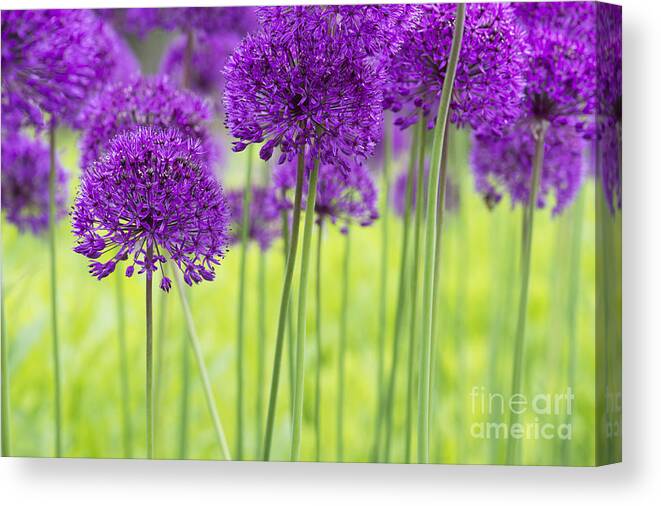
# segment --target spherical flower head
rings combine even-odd
[[[530,46],[523,107],[523,114],[532,119],[548,121],[553,125],[571,125],[588,137],[592,135],[593,126],[588,119],[595,109],[596,97],[595,18],[594,3],[580,3],[566,6],[561,3],[550,3],[535,7],[522,5],[517,6],[517,13],[526,29],[528,42]]]
[[[272,187],[259,186],[255,185],[251,189],[250,199],[248,239],[257,243],[262,251],[268,250],[272,243],[280,234],[279,220],[280,211],[274,191]],[[232,243],[240,242],[242,237],[243,217],[243,205],[244,193],[242,189],[228,192],[227,197],[232,213],[232,227],[231,239]]]
[[[391,190],[391,202],[396,215],[403,218],[406,208],[406,196],[408,180],[408,170],[402,170],[396,179]],[[450,174],[446,174],[445,210],[452,213],[458,209],[460,196],[459,191],[459,187],[453,180]],[[418,188],[417,177],[417,170],[413,176],[412,182],[411,205],[409,210],[411,213],[415,210],[417,203]],[[429,166],[427,162],[424,171],[424,182],[426,182],[429,174]],[[427,198],[427,188],[425,184],[423,188],[423,196],[425,202]]]
[[[471,166],[475,182],[475,188],[483,197],[488,206],[492,207],[500,201],[504,192],[509,193],[513,206],[517,204],[527,205],[529,200],[535,142],[532,131],[528,125],[522,123],[502,137],[495,137],[478,134],[474,135],[471,156]],[[541,172],[536,204],[538,208],[545,208],[552,192],[555,197],[555,204],[552,209],[552,215],[558,215],[573,201],[583,180],[582,158],[583,142],[580,136],[570,127],[548,128],[545,138],[543,166]]]
[[[336,165],[328,164],[320,164],[319,169],[315,210],[318,225],[326,220],[334,224],[340,223],[342,233],[348,232],[347,226],[352,223],[356,223],[362,226],[370,226],[379,216],[377,208],[378,193],[372,177],[366,167],[359,163],[354,163],[348,173]],[[291,191],[295,188],[297,165],[296,160],[285,164],[278,165],[273,174],[274,185],[280,209],[292,209]],[[304,181],[302,207],[307,197],[309,176],[314,163],[309,159],[306,165],[306,177]]]
[[[505,4],[467,4],[465,26],[448,119],[457,125],[498,132],[518,118],[523,88],[527,46],[521,29],[510,6]],[[391,81],[385,105],[399,115],[394,123],[404,129],[416,122],[421,110],[425,116],[428,128],[434,127],[454,31],[456,5],[450,4],[427,4],[421,6],[422,14],[417,29],[411,31],[391,65],[390,74]]]
[[[186,136],[173,129],[165,130],[153,127],[138,127],[132,130],[125,130],[112,139],[105,154],[83,172],[72,216],[73,231],[78,243],[74,250],[90,259],[90,273],[100,280],[114,271],[118,263],[124,261],[128,264],[125,271],[126,277],[131,277],[137,268],[139,273],[151,277],[160,267],[162,275],[160,286],[166,292],[171,286],[171,280],[164,275],[162,267],[168,261],[183,272],[183,279],[188,285],[214,279],[216,266],[225,255],[229,241],[230,210],[221,187],[205,166],[199,141]]]
[[[29,125],[41,128],[45,125],[44,113],[50,114],[54,120],[77,127],[78,113],[82,105],[113,73],[116,55],[113,41],[101,20],[88,10],[33,10],[29,11],[5,11],[2,16],[2,109],[3,115],[7,112],[15,122],[14,128]]]
[[[50,155],[48,146],[39,140],[15,133],[7,133],[2,139],[1,201],[7,220],[17,226],[21,232],[28,231],[37,235],[46,230],[49,224],[49,185]],[[55,172],[56,182],[55,202],[56,206],[56,216],[59,220],[67,215],[67,192],[68,174],[56,160]]]
[[[212,97],[215,105],[220,105],[220,93],[224,84],[223,75],[224,66],[228,56],[239,42],[241,37],[233,32],[222,32],[224,33],[209,35],[204,33],[196,34],[190,61],[190,79],[189,86],[193,91],[202,96]],[[183,86],[183,74],[187,40],[185,35],[174,39],[166,51],[161,66],[161,74],[168,75],[174,83],[181,87]]]
[[[250,7],[189,7],[187,8],[145,8],[127,9],[124,18],[124,25],[126,30],[139,36],[145,36],[150,30],[159,29],[170,31],[178,30],[184,32],[190,31],[211,34],[233,32],[242,35],[255,28],[256,22],[254,9]]]
[[[313,33],[305,30],[286,40],[266,28],[246,37],[230,57],[225,69],[226,84],[224,98],[227,128],[238,140],[234,145],[234,151],[242,151],[248,144],[265,142],[260,151],[260,157],[265,160],[270,159],[276,147],[281,151],[280,162],[304,152],[327,163],[338,163],[348,171],[352,158],[364,158],[372,154],[375,144],[381,138],[382,102],[380,82],[374,70],[361,59],[356,57],[338,35],[326,30]]]
[[[120,132],[140,126],[152,125],[162,129],[175,128],[183,134],[199,141],[206,166],[210,166],[216,159],[217,151],[207,128],[207,123],[211,117],[211,113],[206,102],[191,92],[178,89],[165,77],[148,77],[134,76],[127,81],[111,83],[89,102],[82,114],[84,129],[80,142],[81,150],[81,164],[84,169],[103,154],[109,141]]]

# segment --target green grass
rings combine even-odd
[[[470,388],[478,385],[507,395],[511,374],[518,280],[521,212],[504,201],[490,212],[475,192],[465,162],[450,171],[461,176],[461,214],[448,214],[443,245],[438,330],[432,395],[433,403],[430,449],[430,462],[457,463],[501,462],[505,446],[470,437],[471,424],[486,418],[471,411]],[[61,356],[63,368],[63,454],[68,457],[119,457],[123,456],[122,406],[114,279],[98,281],[87,273],[87,260],[72,251],[73,240],[67,219],[60,224],[57,236]],[[19,233],[5,221],[2,232],[10,379],[12,454],[22,456],[49,456],[53,450],[51,342],[49,320],[48,247],[45,239]],[[522,390],[528,394],[560,392],[566,388],[568,356],[567,299],[570,288],[570,246],[573,207],[554,219],[547,210],[536,212]],[[373,435],[376,387],[380,246],[381,225],[353,229],[345,385],[344,461],[369,461]],[[231,448],[236,444],[236,325],[240,248],[234,246],[217,272],[217,280],[190,288],[192,310],[220,414]],[[594,182],[586,182],[578,292],[574,429],[569,464],[594,465],[595,389],[595,239]],[[176,458],[179,453],[179,435],[183,316],[176,292],[165,295],[155,290],[155,356],[162,356],[160,398],[157,412],[155,458]],[[340,232],[330,227],[324,239],[322,349],[322,460],[335,458],[337,362],[344,242]],[[144,456],[144,278],[138,275],[124,281],[133,456]],[[245,342],[245,395],[244,458],[253,459],[257,454],[256,416],[258,321],[257,317],[258,249],[252,245],[248,253]],[[188,459],[217,459],[220,455],[197,369],[191,367],[188,424]],[[302,433],[301,460],[313,460],[315,453],[315,308],[312,296],[307,306],[306,378]],[[266,382],[270,380],[278,305],[283,275],[282,242],[276,242],[266,258],[267,316]],[[291,403],[284,363],[271,458],[285,461],[290,453]],[[387,358],[389,368],[402,222],[390,216]],[[406,365],[399,366],[391,457],[396,463],[404,458]],[[523,464],[562,464],[562,443],[557,440],[533,440],[520,443]],[[62,162],[77,175],[75,138],[62,131]],[[226,180],[230,186],[240,184],[244,163],[241,155],[232,156]],[[160,297],[169,296],[166,333],[159,342]],[[564,418],[551,416],[541,418],[559,424]],[[531,422],[535,416],[526,414],[520,421]],[[293,288],[297,294],[298,271]],[[313,268],[309,283],[315,283]]]

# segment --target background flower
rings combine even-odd
[[[224,256],[229,241],[228,228],[230,212],[221,187],[204,166],[199,140],[183,137],[177,130],[163,130],[152,127],[139,127],[119,133],[109,144],[107,153],[83,172],[79,191],[73,213],[73,230],[78,242],[75,251],[91,259],[90,273],[100,279],[112,273],[120,261],[127,261],[126,276],[131,277],[137,265],[139,272],[150,276],[169,259],[182,271],[187,284],[214,279],[214,268]],[[171,281],[163,274],[160,287],[167,292],[171,286]],[[149,257],[148,252],[153,249],[153,256]]]
[[[396,214],[401,217],[403,217],[405,209],[407,185],[408,181],[408,170],[402,170],[395,180],[391,192],[391,201]],[[459,187],[454,182],[448,173],[446,183],[445,206],[446,211],[453,211],[457,209],[459,205]],[[414,210],[416,205],[418,189],[417,178],[417,170],[413,177],[412,188],[411,210]],[[424,172],[424,181],[428,179],[429,167],[427,163]],[[427,191],[426,186],[423,193],[426,201]]]
[[[248,238],[258,244],[263,251],[267,250],[275,238],[279,237],[281,230],[279,224],[280,215],[278,205],[273,188],[255,185],[251,188]],[[231,242],[235,243],[241,241],[243,220],[243,206],[244,190],[235,190],[227,192],[227,198],[231,211],[232,219]]]

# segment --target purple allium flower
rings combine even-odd
[[[382,94],[380,82],[374,69],[357,56],[339,33],[333,34],[327,29],[298,31],[289,39],[282,37],[274,30],[264,29],[247,36],[230,57],[225,69],[226,88],[224,98],[226,114],[226,125],[234,137],[240,139],[234,145],[234,151],[242,151],[248,144],[265,142],[260,151],[260,158],[269,160],[276,146],[281,151],[280,164],[304,151],[308,157],[318,158],[327,163],[336,163],[348,171],[352,158],[370,156],[381,135],[382,109]]]
[[[525,37],[510,6],[503,4],[467,4],[465,28],[454,87],[449,119],[458,126],[468,125],[475,129],[487,129],[496,133],[519,117],[527,62]],[[390,74],[391,83],[386,94],[385,106],[398,114],[395,124],[405,128],[416,122],[420,110],[424,111],[429,129],[434,126],[454,30],[455,4],[426,4],[421,6],[422,14],[417,29],[411,31],[391,65]]]
[[[391,190],[391,201],[395,212],[398,216],[403,217],[405,210],[407,185],[408,181],[408,170],[402,170],[396,179]],[[460,197],[458,185],[453,180],[449,173],[446,177],[445,210],[452,213],[458,209]],[[417,201],[417,169],[413,175],[411,209],[415,209]],[[427,180],[429,172],[429,167],[427,162],[424,172],[424,180]],[[427,197],[427,187],[425,187],[423,193],[425,202]]]
[[[471,157],[471,165],[475,181],[475,189],[483,195],[486,203],[491,207],[501,200],[503,192],[509,193],[513,204],[527,205],[529,198],[535,143],[532,130],[523,122],[506,135],[499,138],[478,134],[474,135]],[[545,140],[543,166],[541,172],[536,204],[538,208],[545,208],[550,194],[554,192],[555,200],[552,214],[557,215],[574,199],[583,179],[582,162],[583,141],[571,127],[557,127],[548,129]]]
[[[240,40],[240,36],[233,32],[224,32],[220,34],[209,35],[202,33],[196,35],[190,62],[190,78],[189,87],[198,94],[214,98],[214,104],[220,104],[219,95],[224,84],[223,73],[225,62]],[[184,61],[187,42],[187,36],[180,36],[173,41],[166,51],[161,66],[161,73],[169,76],[176,83],[181,86],[183,82]]]
[[[280,234],[279,220],[280,210],[273,188],[255,185],[251,188],[248,239],[256,242],[263,251],[267,250],[271,244]],[[232,213],[232,225],[231,242],[235,243],[241,240],[243,220],[243,200],[244,194],[243,190],[235,190],[227,193],[227,197]]]
[[[351,223],[357,223],[361,226],[369,226],[378,218],[377,201],[378,193],[375,185],[368,171],[364,165],[359,163],[354,163],[348,172],[331,164],[320,164],[315,209],[318,224],[327,219],[334,224],[340,222],[344,234],[347,230],[347,225]],[[293,205],[290,194],[295,187],[297,165],[296,160],[277,166],[273,174],[274,185],[277,191],[280,209],[291,209]],[[313,164],[309,160],[306,166],[306,177],[303,188],[303,197],[302,206],[304,205],[308,189],[308,178]]]
[[[37,234],[47,229],[49,224],[49,180],[50,154],[48,146],[37,139],[32,139],[20,134],[10,132],[2,136],[1,202],[8,221],[14,224],[22,231],[28,230]],[[61,219],[67,215],[67,192],[68,174],[56,160],[56,191],[55,198],[57,219]]]
[[[209,166],[216,160],[216,148],[207,129],[206,123],[212,116],[205,101],[188,91],[175,88],[166,77],[145,77],[135,76],[127,82],[112,83],[90,101],[83,112],[84,131],[81,140],[81,164],[84,169],[102,155],[109,140],[121,131],[139,126],[153,125],[162,129],[176,128],[183,134],[199,141],[205,166]]]
[[[190,7],[188,8],[143,8],[127,9],[124,18],[125,28],[128,32],[143,36],[150,31],[157,28],[170,31],[179,30],[183,32],[192,31],[200,33],[216,34],[225,33],[230,31],[242,35],[253,29],[256,23],[254,8],[248,7],[214,7],[210,8],[200,7]]]
[[[596,64],[593,35],[586,35],[594,32],[594,5],[590,3],[575,4],[573,9],[568,9],[560,3],[548,3],[541,9],[519,7],[518,11],[527,25],[527,38],[530,45],[530,50],[524,98],[524,114],[530,120],[544,120],[554,125],[572,125],[579,131],[585,131],[587,136],[591,135],[586,121],[595,108]],[[549,19],[558,19],[555,23]]]
[[[106,154],[82,173],[80,187],[72,215],[73,231],[77,238],[77,245],[74,250],[90,259],[90,273],[100,279],[112,273],[120,261],[127,261],[126,276],[131,278],[137,265],[139,274],[146,273],[150,278],[169,259],[182,271],[185,282],[190,284],[214,280],[216,266],[225,255],[229,241],[230,210],[221,187],[205,167],[199,140],[183,136],[175,129],[163,130],[153,127],[138,127],[119,134],[111,140]],[[162,273],[161,288],[167,292],[171,286],[171,281]]]
[[[32,10],[28,11],[4,11],[2,17],[2,112],[15,121],[14,128],[26,125],[33,125],[39,128],[45,126],[43,113],[48,113],[57,121],[77,127],[78,111],[87,98],[112,75],[115,64],[115,47],[102,21],[89,10]]]

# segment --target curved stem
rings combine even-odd
[[[264,428],[264,386],[266,354],[266,307],[267,303],[266,290],[266,252],[260,249],[259,255],[258,272],[258,319],[257,323],[258,329],[257,356],[257,376],[256,374],[257,387],[256,404],[255,408],[256,415],[255,419],[256,427],[256,452],[258,459],[262,452],[261,446],[263,442],[262,435]]]
[[[350,270],[351,240],[351,233],[348,229],[345,236],[345,252],[343,265],[342,296],[338,361],[338,389],[337,422],[337,462],[343,462],[343,453],[344,431],[343,433],[344,419],[345,385],[345,369],[348,323],[349,288]]]
[[[9,384],[7,331],[6,327],[5,310],[5,297],[3,267],[4,258],[0,255],[0,371],[1,375],[0,380],[2,389],[0,403],[0,423],[2,430],[0,436],[1,438],[0,455],[4,457],[9,456],[11,452],[10,437],[10,395]]]
[[[521,389],[521,382],[526,320],[528,305],[528,295],[530,271],[534,212],[536,204],[540,175],[543,168],[545,135],[549,124],[543,120],[533,125],[533,135],[535,139],[535,153],[533,162],[529,201],[524,210],[524,215],[522,235],[521,283],[515,344],[511,390],[511,395],[519,394]],[[517,438],[508,438],[506,463],[514,464],[517,459]],[[518,414],[515,409],[510,411],[509,427],[518,422]]]
[[[321,308],[322,304],[322,279],[321,275],[322,255],[323,221],[320,221],[318,227],[317,257],[316,260],[316,334],[317,356],[315,387],[316,394],[315,399],[315,459],[318,463],[321,459],[321,379],[322,357],[322,312]]]
[[[383,424],[385,393],[385,356],[387,320],[388,255],[389,249],[389,221],[390,207],[389,203],[390,193],[390,170],[392,151],[392,127],[390,115],[386,113],[384,121],[383,146],[383,168],[382,175],[383,193],[381,217],[381,233],[382,237],[381,246],[379,299],[379,321],[377,346],[378,350],[377,361],[377,375],[376,380],[377,402],[375,418],[375,434],[372,451],[372,461],[378,461],[379,448],[381,441],[381,432]]]
[[[249,242],[252,166],[252,152],[249,147],[247,155],[248,159],[246,171],[246,178],[243,196],[241,232],[241,250],[239,280],[239,293],[237,311],[237,364],[236,372],[237,376],[237,426],[236,459],[241,461],[243,456],[244,402],[244,351],[245,317],[245,294],[247,259]]]
[[[181,277],[177,268],[172,268],[176,282],[176,286],[179,294],[187,328],[189,341],[195,357],[199,373],[201,378],[208,409],[212,419],[216,436],[221,452],[223,459],[227,460],[231,460],[231,456],[222,424],[219,416],[204,359],[190,308]]]
[[[274,425],[281,364],[284,339],[284,334],[291,296],[291,288],[298,244],[299,231],[305,159],[302,151],[298,159],[293,215],[293,221],[291,235],[289,242],[289,251],[287,255],[287,263],[283,288],[281,296],[275,347],[274,360],[265,433],[264,454],[263,460],[268,461],[270,456]]]
[[[56,224],[57,216],[56,197],[57,185],[55,151],[56,150],[55,121],[51,117],[49,128],[50,157],[49,176],[49,240],[51,295],[51,320],[52,342],[52,354],[54,378],[55,444],[55,456],[59,458],[62,454],[62,421],[61,398],[61,373],[59,343],[58,323],[57,281],[56,262]]]
[[[146,337],[146,434],[147,458],[152,460],[153,456],[154,427],[153,418],[153,397],[152,393],[153,375],[153,307],[152,272],[148,270],[146,274],[145,293]],[[146,258],[146,264],[150,267],[153,254],[153,247],[149,246],[147,250]]]
[[[437,235],[437,219],[442,219],[443,211],[437,216],[438,199],[444,197],[444,191],[446,174],[442,172],[441,161],[441,154],[444,142],[446,125],[463,34],[466,8],[465,4],[457,4],[454,33],[435,126],[428,183],[429,193],[425,214],[426,218],[423,288],[422,323],[423,327],[421,347],[420,381],[418,408],[418,460],[422,463],[429,463],[429,426],[431,371],[431,351],[434,311],[433,288],[435,272],[435,249],[440,246],[440,234]]]
[[[307,283],[311,242],[312,238],[312,228],[314,220],[319,164],[318,158],[314,164],[309,180],[306,206],[301,259],[301,266],[298,298],[297,303],[296,364],[295,368],[296,378],[293,430],[290,456],[290,460],[294,461],[299,460],[302,430],[304,378],[304,367],[306,327]]]
[[[408,251],[410,220],[410,214],[413,198],[413,188],[416,163],[416,158],[421,140],[421,131],[424,127],[421,121],[415,127],[408,169],[405,200],[403,222],[403,236],[401,244],[400,265],[398,287],[398,294],[395,317],[392,346],[392,362],[390,371],[385,403],[385,436],[384,459],[388,462],[390,454],[392,432],[394,401],[399,360],[400,340],[404,320],[406,304],[407,269],[408,263]]]
[[[116,292],[117,306],[118,328],[118,350],[120,366],[120,385],[122,401],[123,435],[124,458],[132,458],[132,428],[130,408],[130,395],[128,361],[126,343],[126,321],[122,282],[123,284],[123,276],[119,273],[116,277]]]

